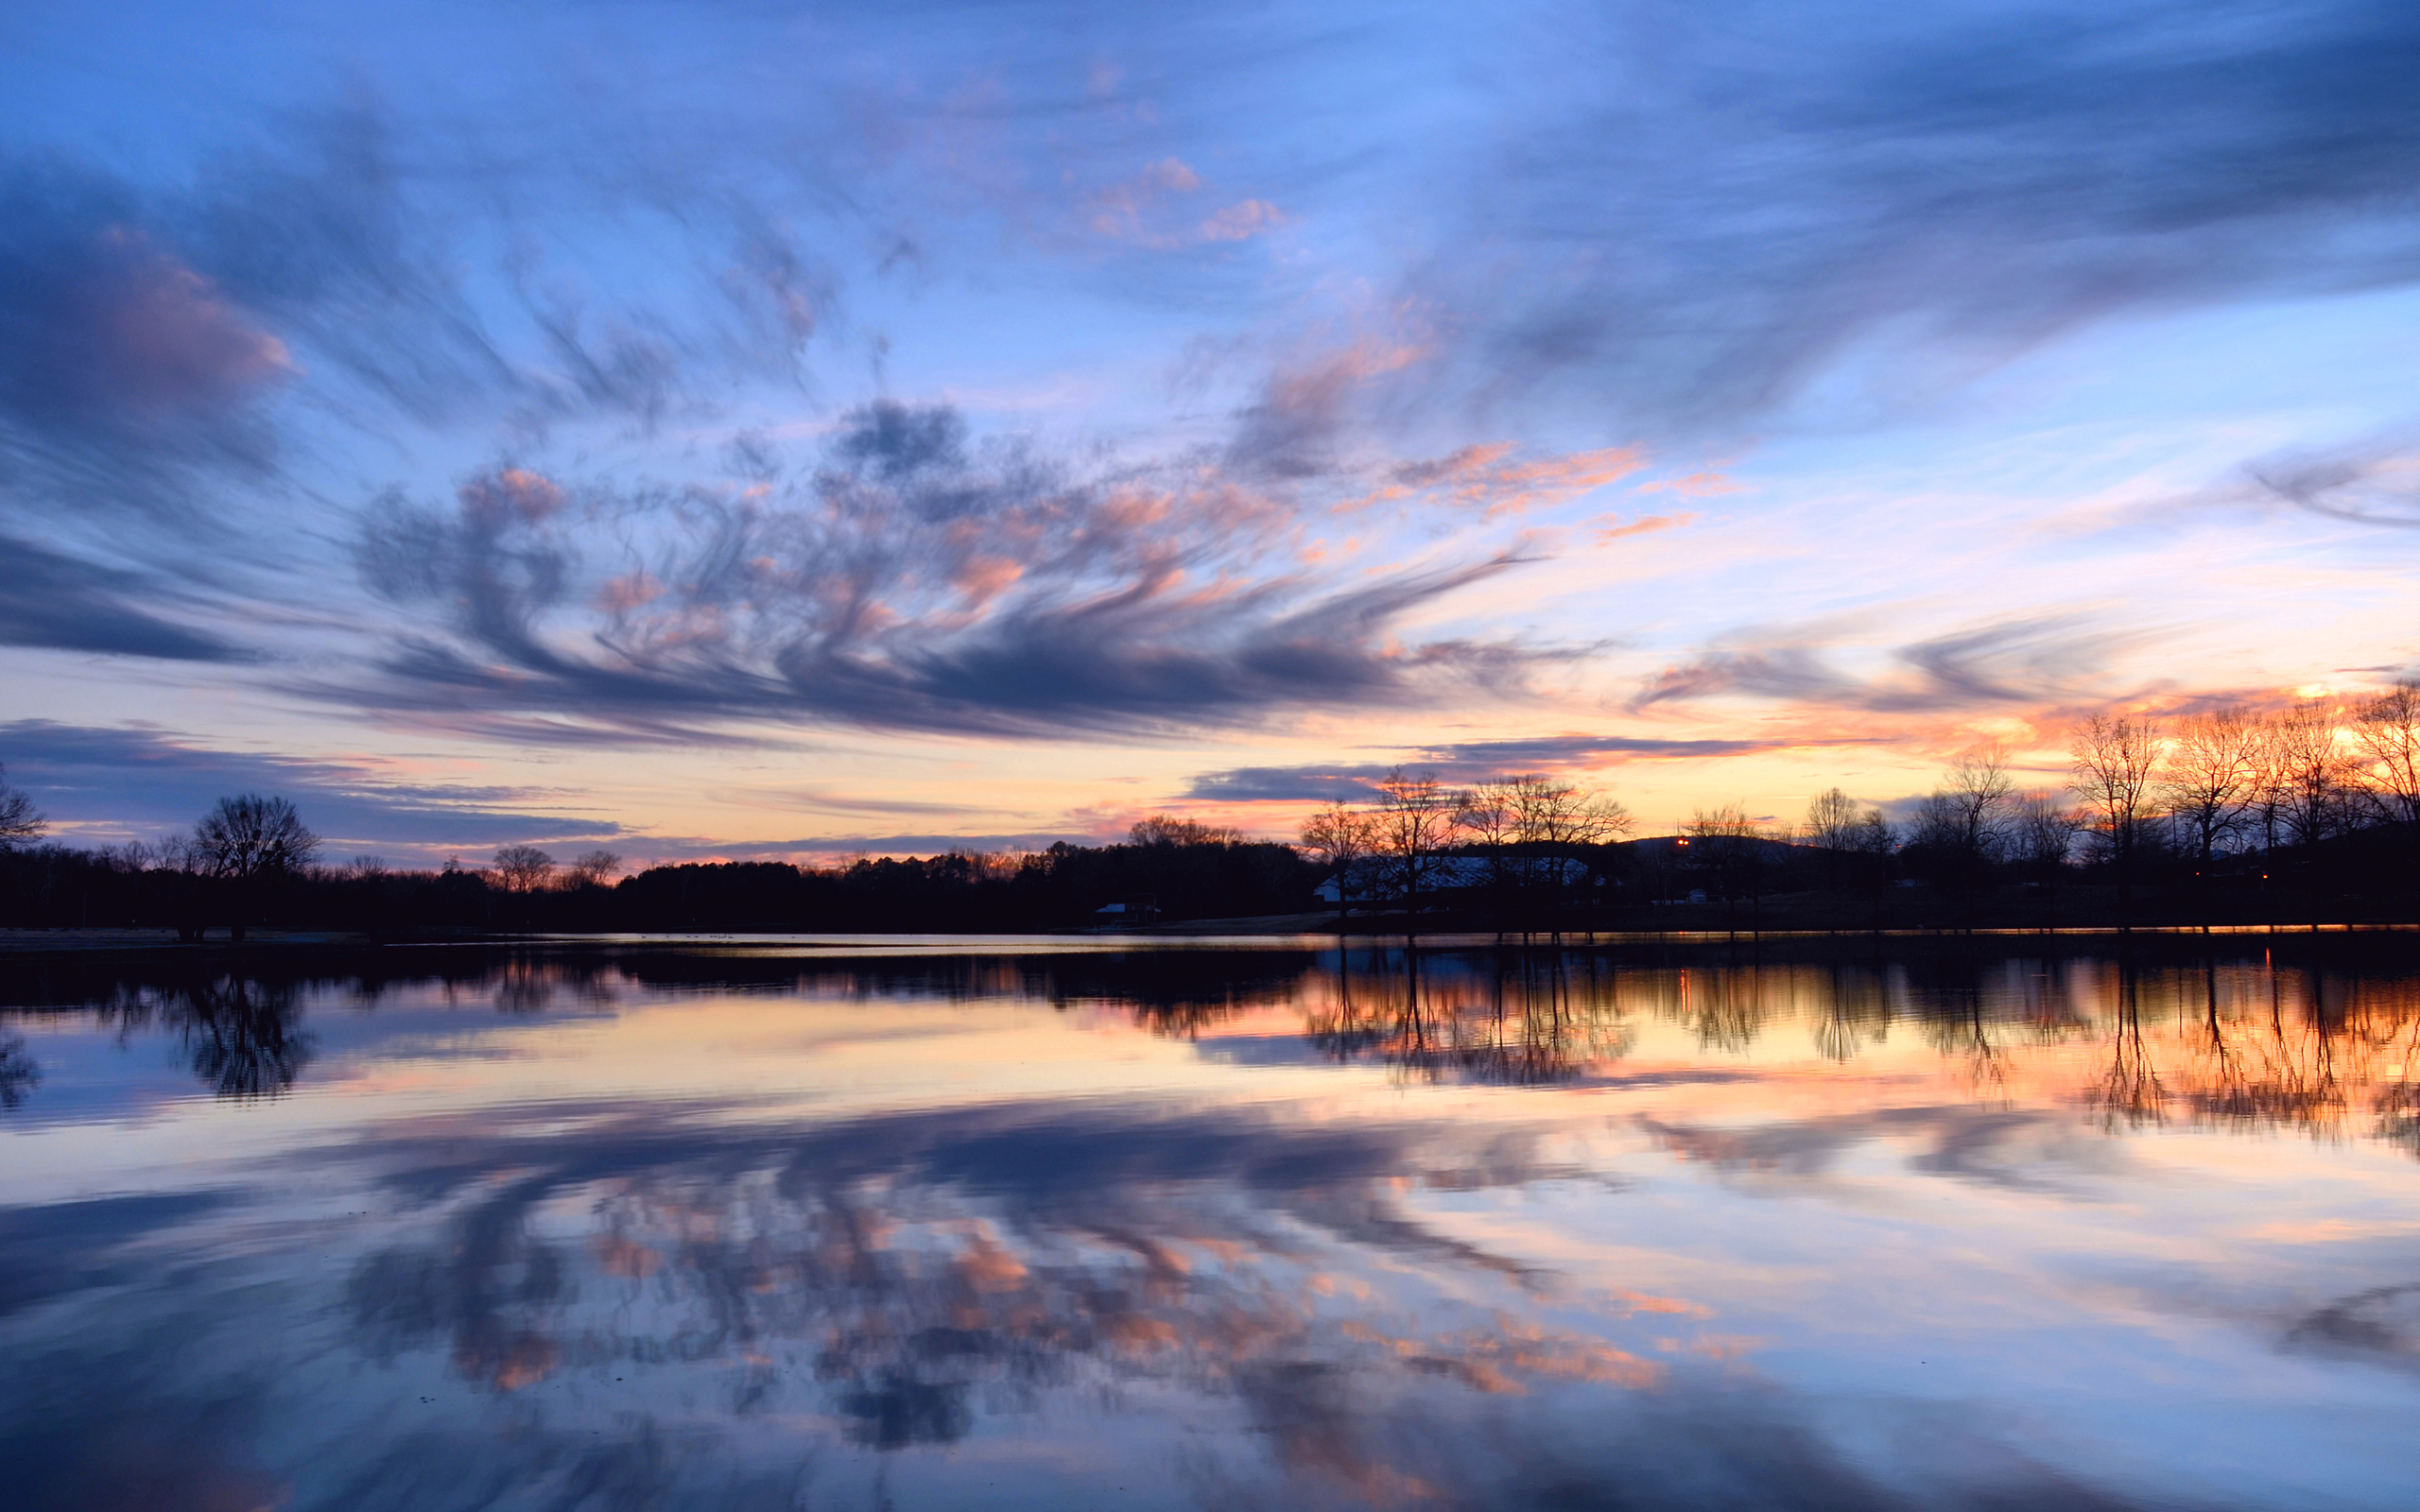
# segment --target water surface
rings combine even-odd
[[[2420,1475],[2420,976],[2389,943],[2242,937],[2115,946],[2000,940],[1869,948],[1527,951],[1033,941],[410,952],[320,963],[12,964],[0,1019],[0,1424],[17,1503],[40,1508],[1867,1507],[2410,1507]]]

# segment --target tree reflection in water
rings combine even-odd
[[[0,1040],[0,1109],[12,1108],[20,1105],[34,1087],[38,1085],[42,1075],[39,1066],[28,1052],[23,1035],[11,1035]]]
[[[291,1088],[312,1057],[315,1039],[302,1024],[301,994],[294,981],[263,982],[232,973],[160,988],[131,988],[114,996],[99,1010],[102,1022],[115,1026],[122,1043],[154,1029],[176,1037],[193,1074],[223,1098],[248,1099],[278,1096]]]
[[[1340,952],[1330,995],[1304,1008],[1306,1041],[1336,1060],[1380,1060],[1410,1078],[1432,1081],[1455,1077],[1489,1083],[1527,1086],[1564,1081],[1627,1054],[1636,1035],[1624,1011],[1602,988],[1600,960],[1562,952],[1502,949],[1478,955],[1373,946],[1363,953]]]

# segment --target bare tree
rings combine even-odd
[[[302,821],[293,804],[285,798],[245,794],[220,799],[197,826],[191,840],[193,859],[210,875],[245,882],[295,872],[314,859],[321,842]]]
[[[567,868],[568,878],[573,885],[584,887],[600,887],[624,868],[623,858],[610,850],[595,849],[583,853],[575,859]]]
[[[2024,793],[2015,805],[2011,831],[2011,846],[2019,861],[2037,868],[2065,868],[2071,855],[2076,836],[2089,824],[2089,816],[2078,809],[2060,805],[2046,792]]]
[[[39,838],[47,829],[46,816],[33,806],[32,800],[26,792],[6,782],[5,766],[0,766],[0,851]]]
[[[2046,912],[2055,919],[2057,885],[2066,873],[2077,835],[2088,826],[2089,816],[2082,810],[2058,804],[2048,793],[2034,792],[2022,795],[2016,803],[2011,830],[2011,844],[2016,857],[2045,888]]]
[[[1342,932],[1349,909],[1353,868],[1374,852],[1376,837],[1374,816],[1333,799],[1327,806],[1305,819],[1300,831],[1301,844],[1332,869],[1338,887],[1339,932]]]
[[[2159,763],[2162,742],[2157,727],[2146,720],[2095,713],[2072,732],[2069,748],[2072,759],[2070,789],[2083,799],[2091,817],[2091,828],[2100,837],[2118,871],[2122,895],[2130,896],[2134,870],[2151,805],[2152,780]]]
[[[320,839],[303,824],[291,801],[280,797],[245,794],[220,799],[195,828],[182,860],[185,868],[233,884],[232,898],[235,910],[230,936],[238,943],[243,939],[248,917],[258,908],[263,893],[276,881],[298,872],[314,860]],[[199,900],[193,901],[196,911],[179,932],[199,937],[202,917]]]
[[[1480,784],[1466,793],[1457,824],[1488,860],[1490,885],[1500,905],[1507,892],[1535,892],[1543,882],[1557,895],[1566,883],[1574,850],[1597,845],[1629,831],[1634,822],[1624,805],[1575,785],[1536,773],[1507,775]]]
[[[2381,804],[2391,817],[2408,824],[2420,824],[2420,681],[2404,679],[2384,692],[2362,701],[2356,710],[2350,732]]]
[[[1841,789],[1836,786],[1818,794],[1809,801],[1803,832],[1808,844],[1824,852],[1827,887],[1838,888],[1842,856],[1855,850],[1857,834],[1862,817],[1858,804]]]
[[[2200,867],[2206,873],[2220,839],[2238,831],[2259,782],[2261,725],[2240,707],[2230,707],[2179,720],[2175,740],[2159,770],[2158,795],[2163,806],[2191,836]]]
[[[2325,699],[2309,699],[2273,715],[2269,723],[2269,779],[2274,785],[2286,831],[2294,842],[2308,846],[2325,838],[2341,828],[2350,798],[2360,780],[2360,763],[2343,749],[2336,709]]]
[[[2006,831],[2011,821],[2014,787],[2005,748],[1996,743],[1969,748],[1954,757],[1941,786],[1922,802],[1916,814],[1910,843],[1934,853],[1938,863],[1962,892],[1974,888],[2005,848]]]
[[[1620,802],[1572,784],[1530,775],[1513,781],[1523,843],[1562,848],[1601,844],[1633,829],[1634,818]]]
[[[1537,859],[1521,847],[1528,828],[1524,823],[1525,787],[1531,782],[1542,782],[1544,779],[1515,775],[1479,783],[1465,794],[1462,808],[1455,818],[1461,832],[1479,849],[1488,865],[1490,889],[1500,911],[1507,893],[1523,888],[1531,880]]]
[[[1399,765],[1378,783],[1380,801],[1375,816],[1376,850],[1387,859],[1395,891],[1405,900],[1408,915],[1416,915],[1421,892],[1432,888],[1444,869],[1445,854],[1457,833],[1456,815],[1465,806],[1465,795],[1441,786],[1432,773],[1410,776]]]
[[[1704,869],[1726,902],[1744,896],[1760,905],[1767,839],[1762,823],[1747,815],[1743,804],[1734,801],[1709,809],[1698,808],[1685,830],[1689,840],[1693,864]]]
[[[1169,846],[1178,847],[1237,844],[1241,839],[1240,832],[1231,827],[1210,825],[1201,821],[1156,814],[1130,826],[1129,843],[1137,846]]]
[[[555,860],[544,850],[529,845],[516,845],[498,849],[493,859],[496,873],[506,891],[520,895],[531,894],[543,888],[556,868]]]
[[[1964,750],[1953,759],[1942,790],[1953,802],[1959,818],[1961,842],[1966,850],[1979,859],[1990,860],[1999,849],[2012,808],[2014,787],[2005,747],[1995,743]]]

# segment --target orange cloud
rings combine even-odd
[[[1513,442],[1472,444],[1434,460],[1404,464],[1393,469],[1386,485],[1345,507],[1359,507],[1424,495],[1461,508],[1476,509],[1485,520],[1553,504],[1621,479],[1646,465],[1645,454],[1637,447],[1617,447],[1525,459],[1515,457]]]
[[[1734,481],[1726,474],[1711,471],[1702,471],[1682,477],[1651,481],[1639,486],[1637,491],[1644,493],[1669,491],[1687,497],[1703,497],[1742,491],[1744,486]]]
[[[1609,513],[1590,523],[1597,526],[1592,539],[1597,545],[1604,545],[1619,539],[1684,526],[1695,522],[1697,516],[1693,513],[1649,516],[1622,524],[1617,515]]]
[[[1275,229],[1285,223],[1286,217],[1275,206],[1256,198],[1248,198],[1222,209],[1201,223],[1199,233],[1205,241],[1240,241]]]

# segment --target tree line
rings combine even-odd
[[[531,844],[501,847],[484,867],[451,861],[436,871],[395,869],[372,855],[323,864],[320,842],[287,799],[249,793],[220,799],[191,830],[157,841],[86,850],[43,842],[43,817],[0,770],[0,904],[9,924],[174,926],[184,939],[264,921],[344,928],[1014,930],[1302,913],[1321,906],[1313,888],[1332,879],[1340,928],[1357,909],[1417,916],[1446,908],[1467,923],[1522,926],[1699,895],[1755,906],[1784,891],[1862,894],[1879,924],[1887,888],[1914,883],[1962,906],[2027,888],[2055,916],[2062,888],[2100,887],[2123,914],[2142,892],[2200,908],[2248,897],[2411,894],[2411,844],[2420,833],[2420,683],[2403,682],[2346,705],[2311,698],[2276,710],[2220,706],[2162,722],[2125,713],[2088,715],[2069,731],[2063,782],[2027,788],[2006,747],[1982,745],[1955,756],[1931,792],[1889,813],[1837,787],[1817,794],[1795,824],[1752,816],[1744,801],[1700,807],[1671,838],[1632,843],[1633,816],[1615,799],[1548,775],[1514,773],[1461,787],[1399,766],[1376,783],[1367,803],[1329,802],[1302,823],[1294,845],[1249,839],[1231,828],[1162,815],[1135,823],[1124,842],[1010,855],[964,851],[814,868],[777,862],[678,863],[624,876],[621,857],[597,849],[562,861]]]
[[[1092,847],[1060,844],[1026,856],[963,851],[924,858],[866,858],[824,868],[771,861],[659,865],[625,877],[620,855],[594,849],[564,862],[533,844],[503,846],[482,866],[451,859],[435,871],[396,868],[375,855],[323,862],[323,844],[286,798],[249,794],[221,799],[191,830],[157,840],[87,850],[42,842],[43,816],[0,776],[0,923],[23,927],[173,927],[185,941],[223,929],[238,941],[255,925],[372,931],[647,930],[1014,931],[1239,913],[1280,914],[1308,908],[1319,872],[1290,846],[1248,839],[1231,828],[1159,815],[1133,824],[1124,843]]]

